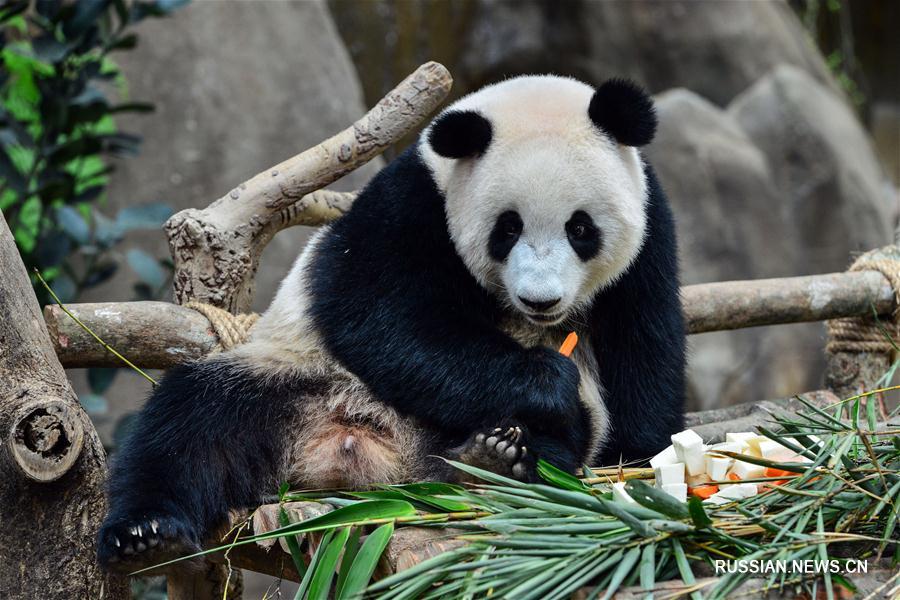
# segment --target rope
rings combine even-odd
[[[229,350],[247,341],[249,337],[250,330],[259,318],[259,314],[254,313],[235,315],[221,308],[206,303],[191,301],[183,306],[203,314],[209,321],[218,339],[218,345],[215,352]]]
[[[891,340],[900,341],[900,278],[900,261],[884,257],[880,248],[861,255],[852,265],[848,271],[878,271],[888,280],[895,294],[895,309],[890,319],[877,320],[872,316],[851,317],[829,320],[827,324],[829,339],[826,350],[830,355],[838,352],[861,353],[880,353],[891,354],[894,350]]]

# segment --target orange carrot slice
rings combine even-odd
[[[570,357],[578,341],[578,335],[574,332],[570,332],[564,341],[559,350],[560,353],[567,357]]]
[[[796,477],[798,474],[794,472],[790,471],[783,470],[772,467],[768,467],[765,471],[765,477]]]
[[[741,478],[737,475],[734,473],[729,473],[727,478],[733,481],[739,481]]]
[[[719,486],[710,484],[706,484],[702,485],[688,489],[688,493],[703,499],[707,499],[714,494],[719,491]]]

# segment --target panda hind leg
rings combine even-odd
[[[535,478],[535,463],[524,442],[524,435],[522,430],[519,426],[497,427],[491,431],[476,433],[459,452],[459,460],[466,464],[523,481],[529,481]]]

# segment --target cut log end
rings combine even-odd
[[[78,415],[61,399],[46,399],[28,404],[19,417],[14,422],[7,440],[7,445],[11,458],[25,477],[37,482],[49,482],[57,480],[72,467],[80,455],[84,440],[84,430]]]

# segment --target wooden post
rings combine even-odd
[[[82,409],[53,350],[31,283],[4,217],[0,214],[0,331],[0,550],[0,599],[41,599],[100,598],[119,600],[131,597],[126,579],[102,573],[96,563],[96,535],[105,512],[106,455],[91,422]]]

